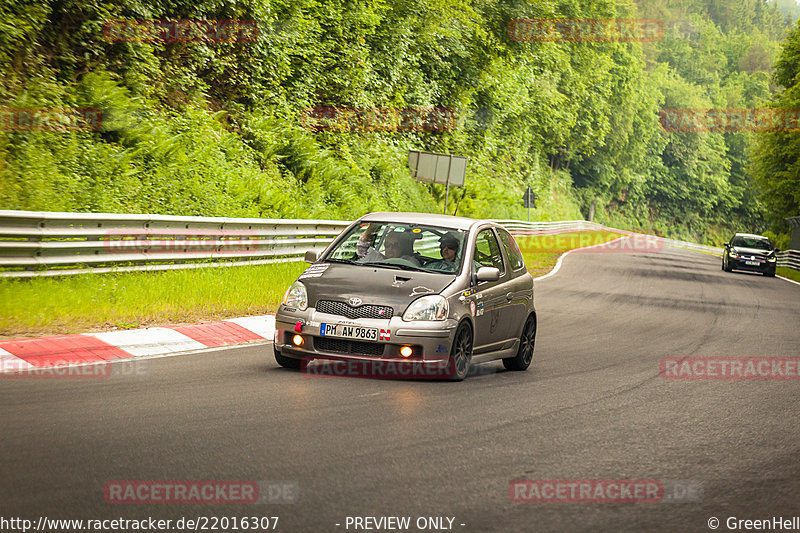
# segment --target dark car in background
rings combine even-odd
[[[274,357],[280,366],[301,369],[301,363],[316,359],[330,359],[352,363],[410,365],[428,369],[422,375],[436,379],[463,380],[473,363],[501,359],[506,369],[525,370],[532,363],[537,321],[534,306],[534,285],[514,238],[499,224],[489,221],[441,215],[410,213],[371,213],[354,222],[317,257],[313,251],[306,254],[306,261],[313,263],[289,288],[276,315]]]
[[[776,272],[777,256],[777,251],[767,237],[759,235],[738,233],[732,237],[730,241],[724,244],[724,250],[722,260],[722,270],[729,272],[733,270],[741,270],[761,273],[766,276],[774,277]]]

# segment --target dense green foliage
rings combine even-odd
[[[540,197],[535,219],[586,217],[593,202],[596,220],[673,235],[708,235],[709,228],[730,227],[764,230],[765,209],[754,188],[749,155],[753,134],[665,132],[657,121],[660,108],[756,107],[769,101],[775,89],[770,83],[771,69],[790,20],[789,8],[767,0],[656,0],[634,4],[626,0],[554,0],[550,2],[423,0],[367,1],[259,0],[225,3],[216,0],[145,2],[90,0],[11,0],[0,7],[0,99],[4,108],[69,107],[107,109],[100,132],[0,131],[0,208],[231,216],[351,218],[372,210],[442,211],[445,197],[443,186],[418,183],[408,176],[406,150],[417,149],[468,155],[467,187],[450,191],[447,212],[475,216],[526,218],[520,195],[529,183]],[[518,18],[650,18],[664,21],[665,37],[657,42],[520,42],[509,38],[509,22]],[[455,125],[443,131],[313,131],[303,127],[303,111],[318,106],[366,108],[452,108],[457,114]],[[254,42],[111,42],[103,37],[103,24],[120,19],[239,19],[256,21],[260,33]]]
[[[774,226],[789,231],[785,218],[800,215],[800,134],[796,131],[784,131],[764,134],[760,137],[754,151],[756,177],[764,196],[770,207],[769,213]],[[778,94],[773,103],[773,108],[789,110],[789,116],[795,117],[794,129],[800,129],[800,75],[800,22],[786,41],[776,65],[774,78],[784,90]]]

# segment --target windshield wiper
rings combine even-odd
[[[398,266],[402,269],[404,270],[417,271],[426,272],[430,272],[427,269],[420,267],[408,265],[396,265]]]
[[[376,262],[372,261],[370,262],[357,263],[363,265],[370,266],[374,266],[388,268],[404,270],[417,271],[428,272],[425,269],[415,266],[392,263]]]
[[[329,259],[325,259],[324,262],[336,263],[349,264],[358,264],[354,261],[345,259],[337,259],[331,258]]]

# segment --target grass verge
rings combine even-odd
[[[123,329],[274,313],[287,287],[308,265],[302,262],[292,262],[250,266],[207,268],[154,272],[133,272],[21,279],[0,279],[0,338],[78,333],[102,330]]]
[[[776,270],[776,274],[792,280],[800,282],[800,271],[791,268],[785,267],[778,267]]]
[[[561,254],[572,249],[609,242],[624,235],[608,231],[585,231],[583,232],[572,232],[553,235],[517,236],[515,238],[522,252],[528,271],[535,277],[543,275],[552,270]]]

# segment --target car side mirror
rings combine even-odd
[[[727,242],[723,244],[724,248],[727,248],[725,249],[729,248],[730,244],[730,243]]]
[[[494,267],[484,267],[486,266],[478,268],[476,275],[477,282],[492,281],[497,281],[500,276],[500,272],[498,268]]]
[[[776,254],[780,252],[780,249],[776,247],[773,250]]]
[[[316,251],[310,250],[305,252],[304,261],[308,263],[315,263],[318,259],[318,254]]]

